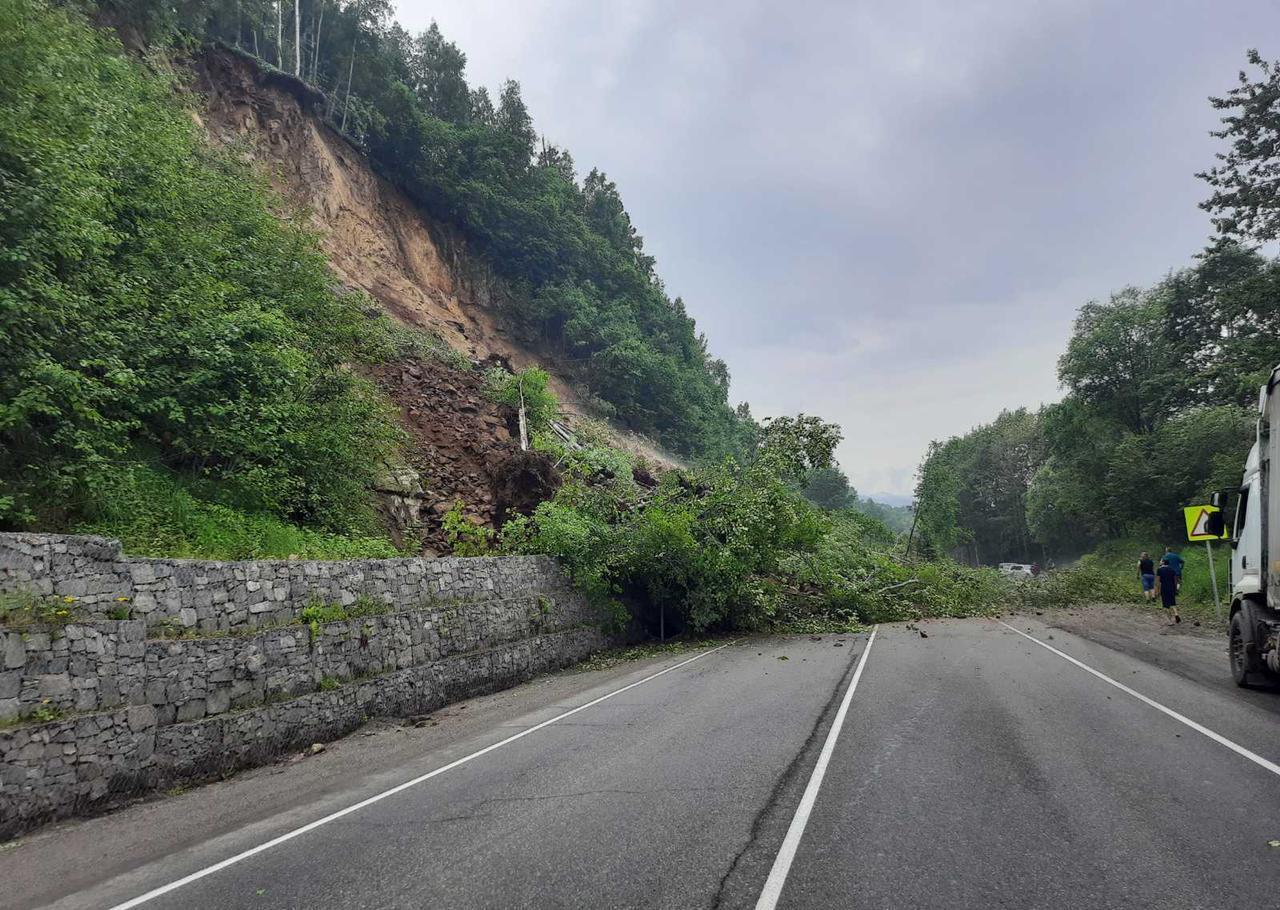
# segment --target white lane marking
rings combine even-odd
[[[860,679],[878,630],[876,625],[860,658],[853,677],[846,691],[813,771],[756,905],[756,910],[773,910],[778,902],[815,802],[837,740],[842,728],[852,697]]]
[[[1098,678],[1235,752],[1280,777],[1280,766],[1192,720],[1172,709],[1088,666],[1079,660],[1048,644],[1002,621],[996,620],[1003,626],[1057,655]]]
[[[111,910],[129,910],[279,845],[460,766],[598,704],[732,645],[736,640],[696,655],[635,682],[610,692],[591,701],[519,732],[438,768],[274,838],[266,842],[112,907]]]

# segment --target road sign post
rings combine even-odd
[[[1220,624],[1222,620],[1221,608],[1211,541],[1228,537],[1225,527],[1220,534],[1211,533],[1209,529],[1209,517],[1219,512],[1219,507],[1212,505],[1196,505],[1183,508],[1188,540],[1192,542],[1202,541],[1205,543],[1215,607],[1215,616]]]
[[[1215,610],[1215,615],[1218,622],[1222,623],[1221,607],[1213,555],[1212,545],[1209,540],[1205,540],[1211,583],[1213,591]]]

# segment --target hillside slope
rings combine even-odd
[[[204,95],[204,127],[213,140],[224,145],[239,144],[264,167],[277,191],[308,213],[336,276],[346,287],[365,291],[406,324],[428,329],[474,360],[501,358],[519,370],[539,360],[517,340],[511,310],[515,299],[506,285],[472,254],[456,232],[426,219],[394,186],[373,171],[364,155],[314,113],[310,105],[323,98],[292,78],[263,69],[251,59],[226,49],[212,48],[194,60],[195,90]],[[554,377],[555,390],[568,410],[583,410],[582,398],[567,382]]]
[[[472,361],[502,363],[517,371],[535,364],[543,366],[570,422],[594,414],[590,403],[552,358],[538,353],[521,337],[516,311],[521,299],[468,246],[455,230],[430,219],[391,183],[376,173],[363,153],[325,122],[317,108],[324,96],[299,81],[261,66],[253,59],[224,47],[205,48],[192,62],[193,90],[200,95],[200,123],[215,144],[240,149],[265,171],[274,189],[311,224],[340,284],[367,293],[401,323],[432,332]],[[376,378],[398,406],[401,424],[411,437],[405,453],[411,472],[398,465],[387,472],[379,489],[384,514],[398,543],[406,533],[423,534],[428,550],[444,548],[439,517],[460,498],[472,520],[491,526],[503,504],[495,491],[494,470],[516,449],[503,410],[483,398],[478,376],[437,363],[418,363],[381,369]],[[613,428],[619,447],[659,464],[674,466],[682,463],[643,437]]]

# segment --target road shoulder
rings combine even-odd
[[[571,669],[541,677],[504,691],[452,704],[413,722],[378,718],[313,755],[305,751],[217,782],[134,803],[98,817],[55,824],[0,846],[0,879],[5,882],[5,907],[38,907],[154,861],[249,828],[263,839],[363,798],[438,765],[553,716],[574,705],[687,659],[698,651],[685,650],[607,665],[600,669]]]

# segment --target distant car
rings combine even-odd
[[[998,569],[1005,576],[1018,579],[1027,578],[1032,578],[1034,575],[1031,564],[1024,564],[1007,562],[999,564]]]

